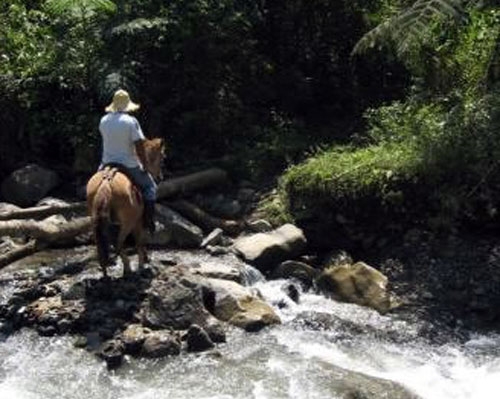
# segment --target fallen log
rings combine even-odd
[[[90,229],[91,225],[91,221],[90,217],[80,217],[66,223],[58,224],[51,221],[19,220],[0,221],[0,236],[9,235],[17,236],[22,235],[42,240],[48,243],[54,243],[66,239],[72,238],[80,234],[87,233]]]
[[[225,232],[231,235],[237,235],[242,229],[242,223],[238,222],[238,221],[221,219],[208,214],[204,210],[193,204],[185,200],[177,200],[168,203],[172,208],[199,226],[206,231],[210,231],[216,228],[220,228]]]
[[[32,254],[41,249],[44,245],[37,242],[37,240],[30,240],[28,243],[21,245],[15,247],[8,252],[4,254],[0,255],[0,268],[8,265],[22,258]]]
[[[218,184],[225,183],[228,177],[226,172],[224,170],[217,168],[207,169],[207,170],[175,178],[161,182],[158,186],[158,190],[157,195],[158,199],[167,198],[172,197],[176,195],[188,193],[205,188]]]
[[[56,214],[78,211],[85,210],[86,206],[86,202],[77,202],[79,203],[66,204],[62,204],[44,205],[36,207],[27,208],[23,209],[19,209],[3,212],[0,213],[0,221],[8,220],[21,219],[33,219],[42,218]]]

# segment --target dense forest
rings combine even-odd
[[[45,0],[9,0],[0,4],[0,92],[1,118],[0,179],[29,161],[47,166],[70,178],[89,176],[98,164],[101,149],[97,124],[115,89],[126,88],[141,108],[137,115],[147,135],[164,137],[168,143],[168,169],[195,169],[205,163],[218,163],[238,177],[268,183],[269,177],[277,177],[278,192],[261,205],[276,220],[292,218],[311,231],[318,231],[318,219],[322,226],[360,226],[397,231],[398,223],[388,223],[385,217],[438,230],[472,225],[483,227],[498,222],[500,179],[500,10],[497,1],[435,0],[217,0]]]

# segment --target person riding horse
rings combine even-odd
[[[144,145],[146,140],[138,120],[128,113],[139,110],[139,105],[131,101],[130,97],[127,91],[120,89],[115,92],[111,104],[104,109],[108,113],[102,117],[99,127],[102,138],[103,147],[100,171],[107,165],[118,166],[142,191],[144,203],[144,226],[153,234],[155,230],[154,213],[157,191],[157,186],[151,174],[147,172],[148,165]]]

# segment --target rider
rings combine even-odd
[[[120,89],[115,92],[111,104],[104,109],[108,113],[102,117],[99,127],[103,143],[102,159],[100,169],[107,164],[118,164],[124,167],[132,179],[142,190],[144,201],[144,218],[145,226],[153,234],[155,229],[154,218],[154,213],[157,191],[157,187],[151,175],[147,171],[147,160],[144,147],[145,137],[139,123],[136,118],[128,114],[139,109],[139,105],[131,101],[127,91]]]

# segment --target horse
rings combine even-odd
[[[103,272],[104,277],[107,278],[107,268],[110,264],[110,248],[109,229],[112,222],[119,226],[115,247],[115,251],[123,261],[123,275],[127,278],[131,273],[130,262],[124,248],[124,244],[127,237],[132,234],[135,240],[135,244],[138,255],[138,266],[141,271],[147,259],[147,255],[143,241],[143,214],[144,206],[140,189],[136,187],[123,169],[112,166],[106,166],[91,177],[86,186],[87,206],[92,222],[92,228],[100,266]],[[147,170],[156,181],[161,180],[161,167],[165,149],[164,140],[160,138],[155,138],[150,140],[145,140],[144,146],[147,163]]]

